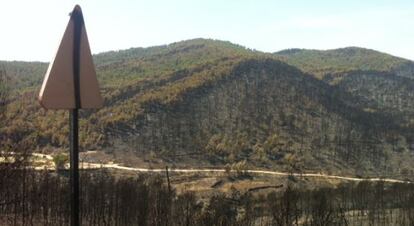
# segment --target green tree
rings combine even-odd
[[[67,154],[59,153],[53,156],[53,160],[55,167],[56,171],[63,170],[61,169],[65,169],[65,164],[68,163],[68,156]]]

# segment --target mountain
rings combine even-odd
[[[83,150],[101,150],[116,155],[123,152],[132,152],[138,156],[150,156],[174,163],[221,165],[246,160],[254,167],[271,168],[287,170],[318,170],[360,174],[374,173],[398,175],[411,173],[413,169],[414,139],[413,62],[371,50],[353,47],[326,51],[291,49],[272,54],[255,51],[228,42],[202,39],[195,39],[162,46],[106,52],[94,56],[98,75],[105,101],[105,107],[99,110],[81,111],[80,137]],[[66,111],[48,111],[41,109],[36,100],[42,77],[47,65],[43,63],[1,62],[0,68],[4,68],[11,79],[13,93],[7,108],[7,127],[0,128],[2,143],[22,142],[39,149],[52,149],[56,147],[67,147],[68,120]]]
[[[274,55],[284,57],[284,61],[291,65],[299,68],[305,72],[313,74],[318,78],[322,78],[328,75],[336,75],[354,71],[366,71],[389,72],[397,73],[400,76],[410,77],[413,78],[414,73],[414,63],[411,61],[384,53],[369,49],[354,47],[343,48],[323,51],[321,50],[293,49],[284,50],[274,53]]]

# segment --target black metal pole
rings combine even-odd
[[[70,182],[71,212],[71,226],[79,226],[79,167],[78,161],[79,157],[79,153],[78,132],[78,109],[71,109],[70,112]]]
[[[70,175],[71,197],[71,226],[80,226],[79,192],[79,139],[78,132],[79,128],[78,117],[78,112],[81,107],[80,88],[80,50],[81,34],[83,23],[83,17],[79,6],[76,6],[71,15],[71,18],[74,23],[74,32],[73,55],[74,94],[75,102],[75,108],[70,110]]]

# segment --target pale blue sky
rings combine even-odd
[[[286,0],[282,1],[274,0],[169,0],[112,0],[41,0],[37,1],[9,0],[0,0],[0,60],[48,61],[53,57],[68,20],[68,14],[75,4],[80,4],[83,10],[91,47],[93,53],[135,47],[143,47],[166,44],[173,42],[200,37],[226,40],[257,50],[271,52],[289,48],[329,49],[350,46],[358,46],[374,49],[410,59],[414,59],[414,0],[346,0],[342,1],[326,0]]]

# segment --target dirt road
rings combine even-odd
[[[299,177],[316,177],[328,179],[335,179],[353,181],[381,181],[393,183],[412,183],[412,182],[395,179],[387,178],[362,178],[342,176],[330,175],[315,173],[302,173],[304,174],[296,173],[292,173],[276,171],[264,170],[246,170],[247,173],[252,174],[264,174],[280,176],[287,176],[291,175]],[[121,166],[117,164],[102,164],[86,163],[83,168],[108,168],[124,170],[130,171],[145,172],[165,172],[165,169],[154,169],[131,167]],[[182,169],[174,168],[169,170],[170,172],[189,173],[223,173],[226,171],[223,169],[199,169],[195,168],[187,169]]]
[[[346,176],[329,175],[317,173],[293,173],[276,171],[266,170],[252,170],[245,170],[246,173],[253,174],[260,174],[280,176],[288,176],[290,175],[298,177],[309,177],[330,179],[334,179],[352,181],[381,181],[393,183],[413,183],[413,182],[395,179],[389,178],[362,178]],[[85,169],[104,168],[109,168],[129,171],[144,172],[165,172],[165,168],[158,169],[154,169],[134,167],[129,167],[123,166],[116,164],[109,164],[87,163],[81,163],[80,167]],[[201,169],[195,168],[185,169],[173,168],[168,170],[171,172],[184,173],[224,173],[226,169],[212,168],[207,168]],[[53,159],[52,156],[38,153],[33,153],[34,156],[41,157],[48,159]],[[44,169],[44,167],[36,167],[36,169]]]

